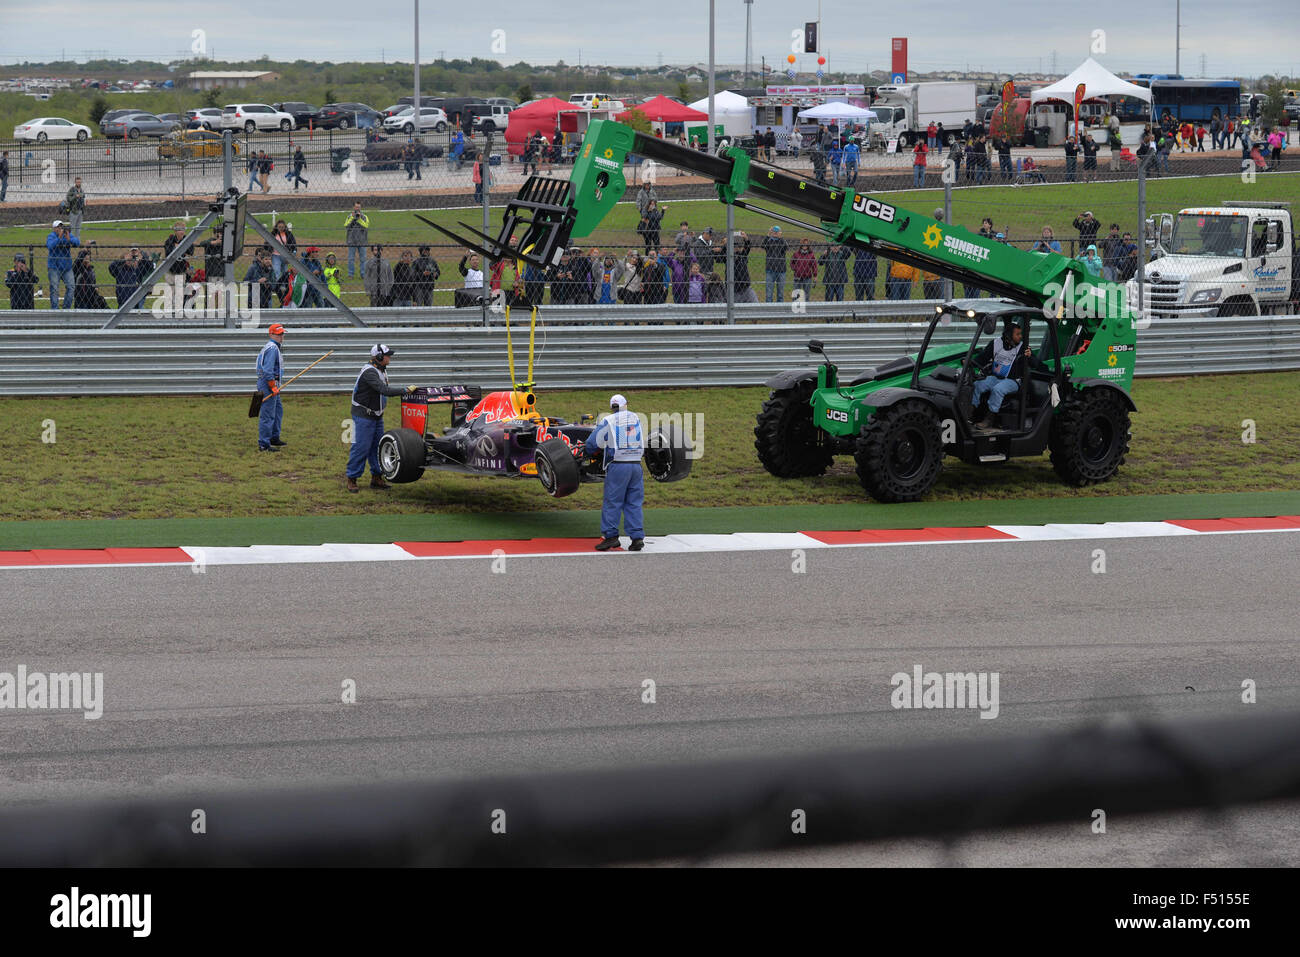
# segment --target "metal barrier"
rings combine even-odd
[[[810,336],[822,339],[831,358],[849,374],[919,348],[926,325],[920,322],[888,323],[875,322],[633,326],[557,324],[552,317],[538,329],[536,380],[548,388],[630,388],[756,385],[778,370],[816,365],[805,348]],[[34,329],[0,331],[0,395],[243,394],[253,386],[255,357],[266,336],[265,329],[121,329],[103,332],[74,329]],[[337,353],[301,381],[303,392],[344,392],[350,389],[372,343],[381,338],[397,350],[397,380],[507,385],[504,329],[393,326],[381,329],[294,327],[291,320],[285,344],[287,372],[293,372],[332,348]],[[1157,376],[1300,369],[1300,316],[1162,321],[1139,333],[1138,376]],[[968,341],[974,328],[966,322],[937,330],[935,343]]]

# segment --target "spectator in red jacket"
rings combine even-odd
[[[791,269],[794,280],[794,287],[796,297],[802,289],[802,301],[806,302],[812,299],[812,286],[817,274],[817,258],[812,249],[810,241],[805,238],[801,242],[791,258]]]

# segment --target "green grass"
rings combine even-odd
[[[563,500],[548,499],[535,481],[469,477],[437,472],[387,493],[346,494],[342,486],[348,447],[341,441],[349,410],[346,396],[286,396],[284,434],[289,446],[277,455],[255,452],[255,422],[246,417],[247,398],[190,397],[1,399],[0,412],[8,437],[0,478],[7,493],[0,504],[0,520],[203,518],[269,520],[294,516],[471,516],[492,513],[558,513],[591,510],[598,502],[599,490],[590,486]],[[1139,380],[1133,391],[1141,413],[1134,417],[1132,451],[1116,479],[1085,490],[1062,485],[1045,456],[976,468],[949,459],[929,500],[933,503],[1037,503],[1039,514],[1050,515],[1065,501],[1142,495],[1273,491],[1300,489],[1300,407],[1293,373]],[[640,412],[701,413],[703,454],[689,479],[677,484],[647,486],[647,508],[799,507],[812,504],[861,506],[868,501],[847,458],[840,458],[824,478],[784,481],[769,476],[756,461],[752,432],[754,417],[767,393],[760,388],[643,391],[630,397]],[[541,411],[570,419],[602,408],[607,392],[542,392]],[[1257,442],[1242,443],[1243,419],[1254,419]],[[53,419],[54,443],[41,441]]]
[[[1092,210],[1105,227],[1114,221],[1136,233],[1136,182],[1050,184],[1017,188],[1005,186],[955,189],[953,196],[953,222],[975,231],[986,214],[1025,249],[1046,224],[1053,226],[1058,239],[1067,240],[1077,235],[1069,224],[1084,209]],[[1159,179],[1148,184],[1148,214],[1229,200],[1300,202],[1300,172],[1263,174],[1250,185],[1233,176]],[[443,268],[435,305],[451,305],[452,288],[462,282],[456,268],[462,249],[437,245],[433,231],[408,211],[369,210],[371,241],[384,244],[395,258],[399,249],[429,243]],[[117,255],[108,248],[137,245],[159,252],[173,219],[106,223],[87,222],[83,227],[82,242],[95,239],[100,247],[98,275],[101,284],[111,283],[106,262]],[[321,259],[333,251],[346,269],[346,247],[342,245],[345,211],[281,214],[291,223],[300,247],[321,246]],[[635,233],[637,216],[634,204],[620,204],[581,245],[622,254],[641,245]],[[661,240],[668,244],[683,218],[697,231],[709,225],[721,230],[725,223],[725,208],[715,200],[668,201]],[[37,274],[45,279],[44,242],[50,228],[44,217],[37,224],[0,228],[0,247],[10,262],[13,254],[5,247],[34,248]],[[928,214],[943,202],[941,189],[872,194],[905,208]],[[481,228],[481,213],[475,208],[433,210],[421,214],[452,229],[461,220]],[[736,226],[756,240],[772,222],[747,210],[735,210]],[[359,278],[345,284],[344,302],[356,306],[368,304]],[[762,282],[762,253],[751,254],[751,275]],[[492,211],[490,233],[498,227],[503,207]],[[883,298],[884,268],[878,278],[876,298]],[[259,221],[273,226],[272,213],[259,211]],[[805,234],[797,228],[786,228],[787,241]],[[7,290],[0,288],[0,308],[8,308]],[[242,278],[248,266],[246,259],[237,264],[237,276]],[[672,175],[661,176],[660,185],[672,186]],[[920,284],[914,284],[913,297],[921,297]],[[813,298],[822,297],[819,285]],[[103,215],[91,209],[88,216]]]
[[[1300,514],[1300,492],[1273,492],[1137,495],[1057,499],[943,501],[888,505],[866,502],[832,505],[647,508],[645,522],[652,535],[806,531],[871,528],[962,527],[1003,524],[1088,523]],[[0,522],[0,549],[139,547],[188,545],[223,546],[318,544],[328,542],[449,541],[551,537],[592,537],[598,520],[598,500],[592,497],[584,510],[446,515],[378,514],[335,516],[289,516],[266,518],[198,518]]]

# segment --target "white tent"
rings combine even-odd
[[[723,126],[725,135],[733,137],[750,135],[753,131],[753,115],[747,99],[730,91],[717,91],[714,97],[714,122]],[[709,102],[706,97],[687,105],[708,114]]]
[[[845,102],[836,101],[826,103],[804,110],[799,111],[798,116],[802,118],[816,120],[874,120],[878,117],[874,112],[868,109],[852,105]]]
[[[1151,90],[1122,80],[1103,67],[1093,59],[1089,59],[1060,81],[1032,92],[1031,103],[1035,105],[1044,100],[1061,100],[1073,106],[1075,91],[1079,83],[1085,83],[1085,99],[1104,96],[1119,95],[1137,98],[1151,103]]]

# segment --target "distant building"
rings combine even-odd
[[[280,74],[272,71],[233,71],[229,72],[213,71],[200,71],[187,74],[190,88],[196,90],[203,90],[219,88],[226,89],[242,89],[254,83],[280,80]]]

